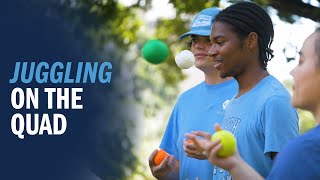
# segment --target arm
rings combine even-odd
[[[272,160],[274,160],[275,159],[277,154],[279,153],[275,152],[271,152],[270,155]]]
[[[263,180],[263,178],[251,167],[245,162],[241,159],[240,155],[236,152],[232,155],[228,157],[222,158],[217,155],[222,146],[219,139],[212,142],[209,140],[203,140],[196,137],[195,135],[191,134],[187,134],[186,136],[190,139],[194,141],[195,146],[200,149],[200,148],[204,150],[203,152],[211,163],[216,165],[224,169],[229,171],[234,180]],[[218,125],[214,125],[216,130],[220,130],[220,127]]]
[[[234,180],[263,180],[264,178],[258,174],[255,170],[240,158],[240,156],[239,155],[239,160],[237,164],[235,164],[235,166],[229,170],[229,171],[232,176]]]
[[[179,104],[179,99],[172,112],[170,117],[165,131],[163,136],[159,147],[166,151],[168,153],[169,153],[160,165],[156,166],[153,161],[154,158],[157,153],[157,150],[154,150],[152,154],[150,155],[149,160],[149,166],[152,173],[155,178],[160,179],[178,179],[179,177],[179,168],[178,153],[177,142],[176,142],[178,138],[178,122],[179,116],[178,112]]]

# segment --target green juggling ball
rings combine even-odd
[[[155,40],[150,40],[144,44],[143,48],[142,49],[142,55],[144,58],[144,59],[153,64],[159,64],[163,62],[168,58],[169,54],[169,49],[167,45],[162,41],[154,39]]]

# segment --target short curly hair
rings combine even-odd
[[[249,33],[254,32],[258,34],[259,54],[260,64],[263,69],[266,69],[268,61],[270,61],[274,56],[273,51],[270,47],[273,41],[274,35],[273,23],[270,17],[264,9],[257,5],[253,3],[247,2],[240,2],[235,4],[234,4],[223,10],[215,17],[214,21],[218,22],[222,22],[231,25],[232,29],[238,36],[238,37],[242,39],[248,36]]]

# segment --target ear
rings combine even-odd
[[[252,32],[248,34],[247,39],[247,47],[250,48],[254,48],[258,46],[258,37],[257,33],[253,32]]]

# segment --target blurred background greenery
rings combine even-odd
[[[118,89],[122,96],[124,104],[133,108],[137,117],[123,124],[118,136],[122,136],[123,142],[109,144],[111,151],[107,152],[102,148],[101,155],[112,159],[105,170],[105,174],[99,174],[101,179],[153,179],[148,166],[148,158],[150,154],[159,144],[172,108],[177,97],[181,92],[180,83],[188,77],[175,65],[174,55],[186,47],[185,43],[177,40],[182,33],[186,32],[194,15],[202,9],[214,6],[222,7],[237,1],[209,0],[171,0],[167,2],[173,8],[172,12],[163,11],[162,13],[172,15],[167,18],[152,17],[151,11],[162,10],[157,4],[158,0],[58,0],[52,0],[53,4],[59,7],[61,11],[73,21],[70,25],[70,31],[77,33],[77,27],[84,29],[87,37],[92,41],[92,48],[104,53],[106,59],[116,60],[120,70],[112,73],[118,74],[119,79],[112,79],[113,83],[126,84],[126,89]],[[295,24],[302,16],[318,23],[320,17],[319,0],[251,0],[267,9],[273,9],[282,21]],[[170,56],[164,63],[157,65],[148,64],[141,56],[141,48],[148,39],[161,39],[170,47]],[[300,130],[302,134],[315,126],[314,117],[309,113],[299,109],[300,125]],[[284,80],[284,84],[291,92],[292,80]],[[146,18],[154,18],[147,22]]]

